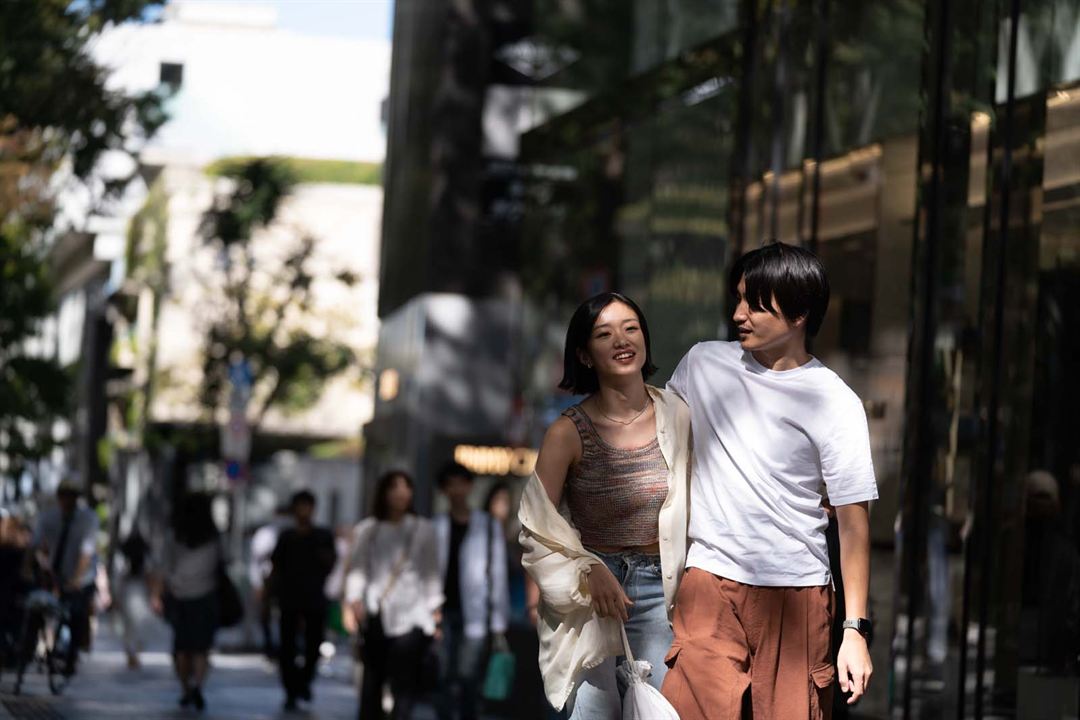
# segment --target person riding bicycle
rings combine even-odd
[[[70,481],[63,481],[57,489],[57,504],[45,509],[38,518],[32,545],[40,563],[51,572],[53,589],[59,592],[61,600],[68,610],[73,635],[66,661],[66,674],[74,674],[79,648],[89,646],[90,615],[94,594],[96,570],[96,536],[99,525],[97,515],[79,499],[79,487]]]

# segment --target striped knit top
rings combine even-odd
[[[581,459],[569,469],[566,486],[566,498],[572,521],[581,534],[581,542],[586,547],[621,548],[651,545],[658,541],[659,513],[668,495],[668,468],[656,438],[646,446],[630,450],[613,447],[601,438],[589,417],[578,404],[562,413],[574,422],[582,442],[583,450]]]

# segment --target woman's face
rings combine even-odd
[[[390,509],[396,513],[403,513],[407,511],[412,502],[413,492],[406,479],[399,475],[393,479],[387,492],[387,503]]]
[[[508,491],[504,489],[496,493],[491,499],[488,510],[491,515],[500,521],[505,523],[508,519],[510,515],[510,495]]]
[[[616,301],[608,305],[599,315],[596,320],[582,359],[585,364],[594,368],[600,378],[617,378],[636,375],[640,377],[646,362],[645,338],[641,328],[641,324],[634,310],[624,303]]]

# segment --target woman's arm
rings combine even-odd
[[[376,521],[369,519],[359,524],[356,529],[353,543],[346,568],[343,596],[346,605],[353,608],[361,621],[363,612],[363,598],[368,582],[366,566],[370,551],[369,545],[374,539],[374,531]]]
[[[559,507],[568,472],[571,466],[580,459],[582,448],[577,429],[569,418],[562,416],[548,428],[541,446],[536,466],[536,472],[550,500],[555,507]]]

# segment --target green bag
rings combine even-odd
[[[504,702],[510,697],[514,683],[516,659],[511,651],[505,635],[492,632],[493,599],[494,585],[492,571],[492,559],[493,543],[502,537],[501,530],[493,517],[489,516],[489,530],[487,546],[487,576],[489,588],[487,615],[487,627],[491,643],[481,695],[485,701],[496,703]]]
[[[496,650],[490,655],[486,670],[482,691],[482,696],[485,700],[493,702],[501,702],[507,700],[511,693],[514,682],[516,660],[514,654],[506,650]]]

